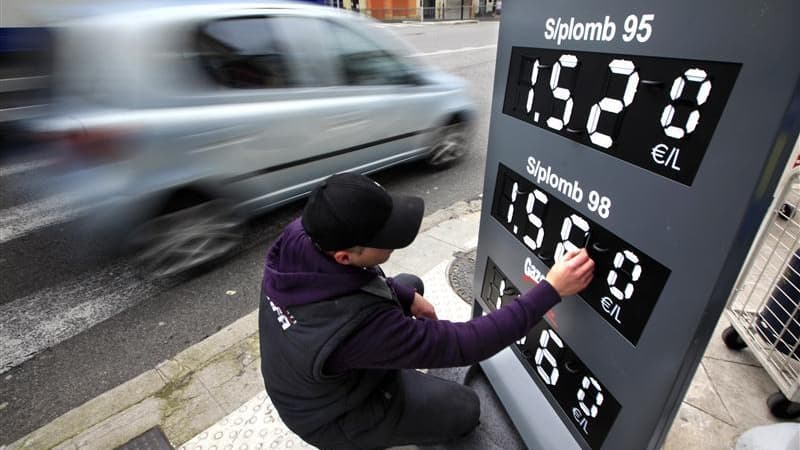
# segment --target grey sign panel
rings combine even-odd
[[[595,279],[586,290],[556,306],[528,336],[483,365],[526,443],[533,448],[635,449],[660,447],[675,415],[767,207],[800,128],[800,34],[795,27],[800,5],[794,0],[765,2],[679,0],[667,3],[616,0],[582,2],[548,0],[508,2],[500,29],[475,283],[476,315],[495,309],[534,286],[557,258],[570,249],[586,247],[596,263]]]

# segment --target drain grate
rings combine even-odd
[[[136,437],[125,444],[117,448],[116,450],[174,450],[163,432],[159,427],[155,427],[148,430],[144,433]]]
[[[471,305],[473,304],[473,281],[476,261],[477,249],[473,249],[465,252],[457,252],[454,254],[455,258],[448,268],[448,280],[455,293],[466,302]]]

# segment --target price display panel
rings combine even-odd
[[[585,52],[514,47],[511,56],[506,94],[503,113],[610,155],[685,184],[691,184],[735,82],[741,64]]]
[[[525,336],[511,347],[523,363],[534,381],[551,395],[550,400],[563,411],[567,412],[568,418],[580,431],[584,439],[594,448],[599,448],[620,410],[620,405],[609,390],[602,385],[564,340],[546,320],[542,320]],[[520,292],[494,264],[491,260],[488,260],[481,297],[490,311],[499,308],[518,297]]]
[[[475,315],[488,314],[540,284],[550,267],[569,251],[585,247],[595,262],[594,279],[585,290],[560,302],[520,341],[481,364],[524,441],[531,448],[588,449],[657,449],[664,441],[767,208],[800,129],[800,32],[793,22],[800,16],[800,2],[776,0],[767,9],[746,0],[647,2],[620,0],[575,3],[553,0],[509,1],[500,25],[474,287]]]
[[[595,262],[595,277],[587,288],[579,294],[605,320],[635,345],[658,299],[670,272],[667,268],[555,197],[548,195],[545,191],[501,163],[498,167],[497,182],[492,203],[492,216],[505,227],[538,259],[548,267],[567,252],[585,247]]]

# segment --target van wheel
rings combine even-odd
[[[437,131],[437,135],[431,148],[427,162],[430,167],[437,168],[446,168],[452,165],[464,155],[466,151],[466,126],[462,123],[452,123],[441,128]]]
[[[163,214],[148,221],[136,229],[131,235],[130,242],[136,259],[144,272],[153,277],[160,278],[182,273],[225,256],[240,244],[243,234],[242,225],[244,220],[236,214],[231,204],[222,200],[213,200]]]

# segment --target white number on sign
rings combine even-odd
[[[588,236],[590,227],[587,221],[576,214],[572,214],[571,216],[564,219],[561,230],[561,241],[556,245],[555,256],[556,261],[561,260],[567,252],[583,248],[588,240]],[[574,230],[579,230],[576,234]]]
[[[609,270],[607,281],[611,294],[618,300],[630,299],[634,292],[634,283],[640,278],[642,271],[641,265],[639,263],[639,258],[633,253],[626,249],[624,252],[617,252],[613,261],[613,268]],[[621,278],[627,278],[624,282]]]
[[[528,217],[528,221],[533,228],[532,232],[529,227],[528,234],[523,235],[523,242],[532,250],[536,250],[540,248],[543,242],[544,232],[542,216],[544,215],[545,208],[548,202],[548,197],[538,189],[528,195],[526,206],[526,210]],[[529,236],[535,233],[535,237]]]
[[[502,307],[502,298],[506,288],[505,280],[501,280],[499,288],[499,292],[498,296],[496,300],[496,308],[499,309]]]
[[[535,86],[538,80],[539,68],[540,66],[538,58],[533,64],[531,74],[530,80],[531,84],[528,94],[526,105],[526,110],[529,115],[533,111],[534,99],[534,92]],[[538,122],[538,114],[534,114],[534,121]]]
[[[513,224],[514,208],[514,204],[516,201],[519,194],[519,186],[517,182],[514,182],[512,189],[511,197],[511,201],[509,204],[507,212],[507,224]],[[513,231],[516,235],[518,229],[517,225],[514,225]]]
[[[712,86],[705,71],[696,68],[694,69],[688,69],[685,73],[674,80],[670,93],[670,103],[664,108],[661,118],[661,124],[666,135],[676,139],[680,139],[691,133],[695,130],[700,118],[700,112],[696,108],[705,103],[709,97]],[[676,109],[673,104],[681,98],[688,83],[693,83],[700,84],[697,94],[692,99],[687,100],[693,104],[694,109],[687,116],[686,123],[682,126],[673,125]]]
[[[627,77],[626,85],[622,100],[606,96],[592,106],[586,126],[591,142],[603,148],[609,148],[613,145],[614,139],[611,135],[602,133],[597,130],[601,115],[604,113],[610,113],[615,115],[612,130],[616,130],[624,108],[630,105],[634,100],[637,90],[639,82],[639,76],[634,64],[629,60],[617,59],[610,62],[608,67],[610,72],[607,76],[607,80],[604,94],[607,94],[610,85],[610,81],[614,74],[621,75]]]
[[[577,393],[578,405],[585,415],[591,417],[597,417],[599,411],[599,407],[602,405],[604,398],[602,393],[602,389],[597,380],[593,377],[584,376],[582,380],[581,385]]]
[[[559,348],[564,349],[563,343],[553,330],[543,330],[539,339],[539,346],[535,354],[534,359],[537,371],[545,383],[552,386],[556,385],[559,377],[559,372],[555,358],[548,347],[551,341]],[[549,371],[544,367],[545,363],[549,366]]]
[[[550,87],[554,98],[560,100],[564,101],[564,110],[561,117],[553,116],[547,119],[547,125],[551,128],[557,130],[562,130],[570,121],[573,108],[573,102],[571,89],[559,86],[559,80],[565,68],[574,69],[578,66],[578,59],[573,55],[562,55],[553,67],[550,82]],[[573,85],[575,81],[573,77]]]

